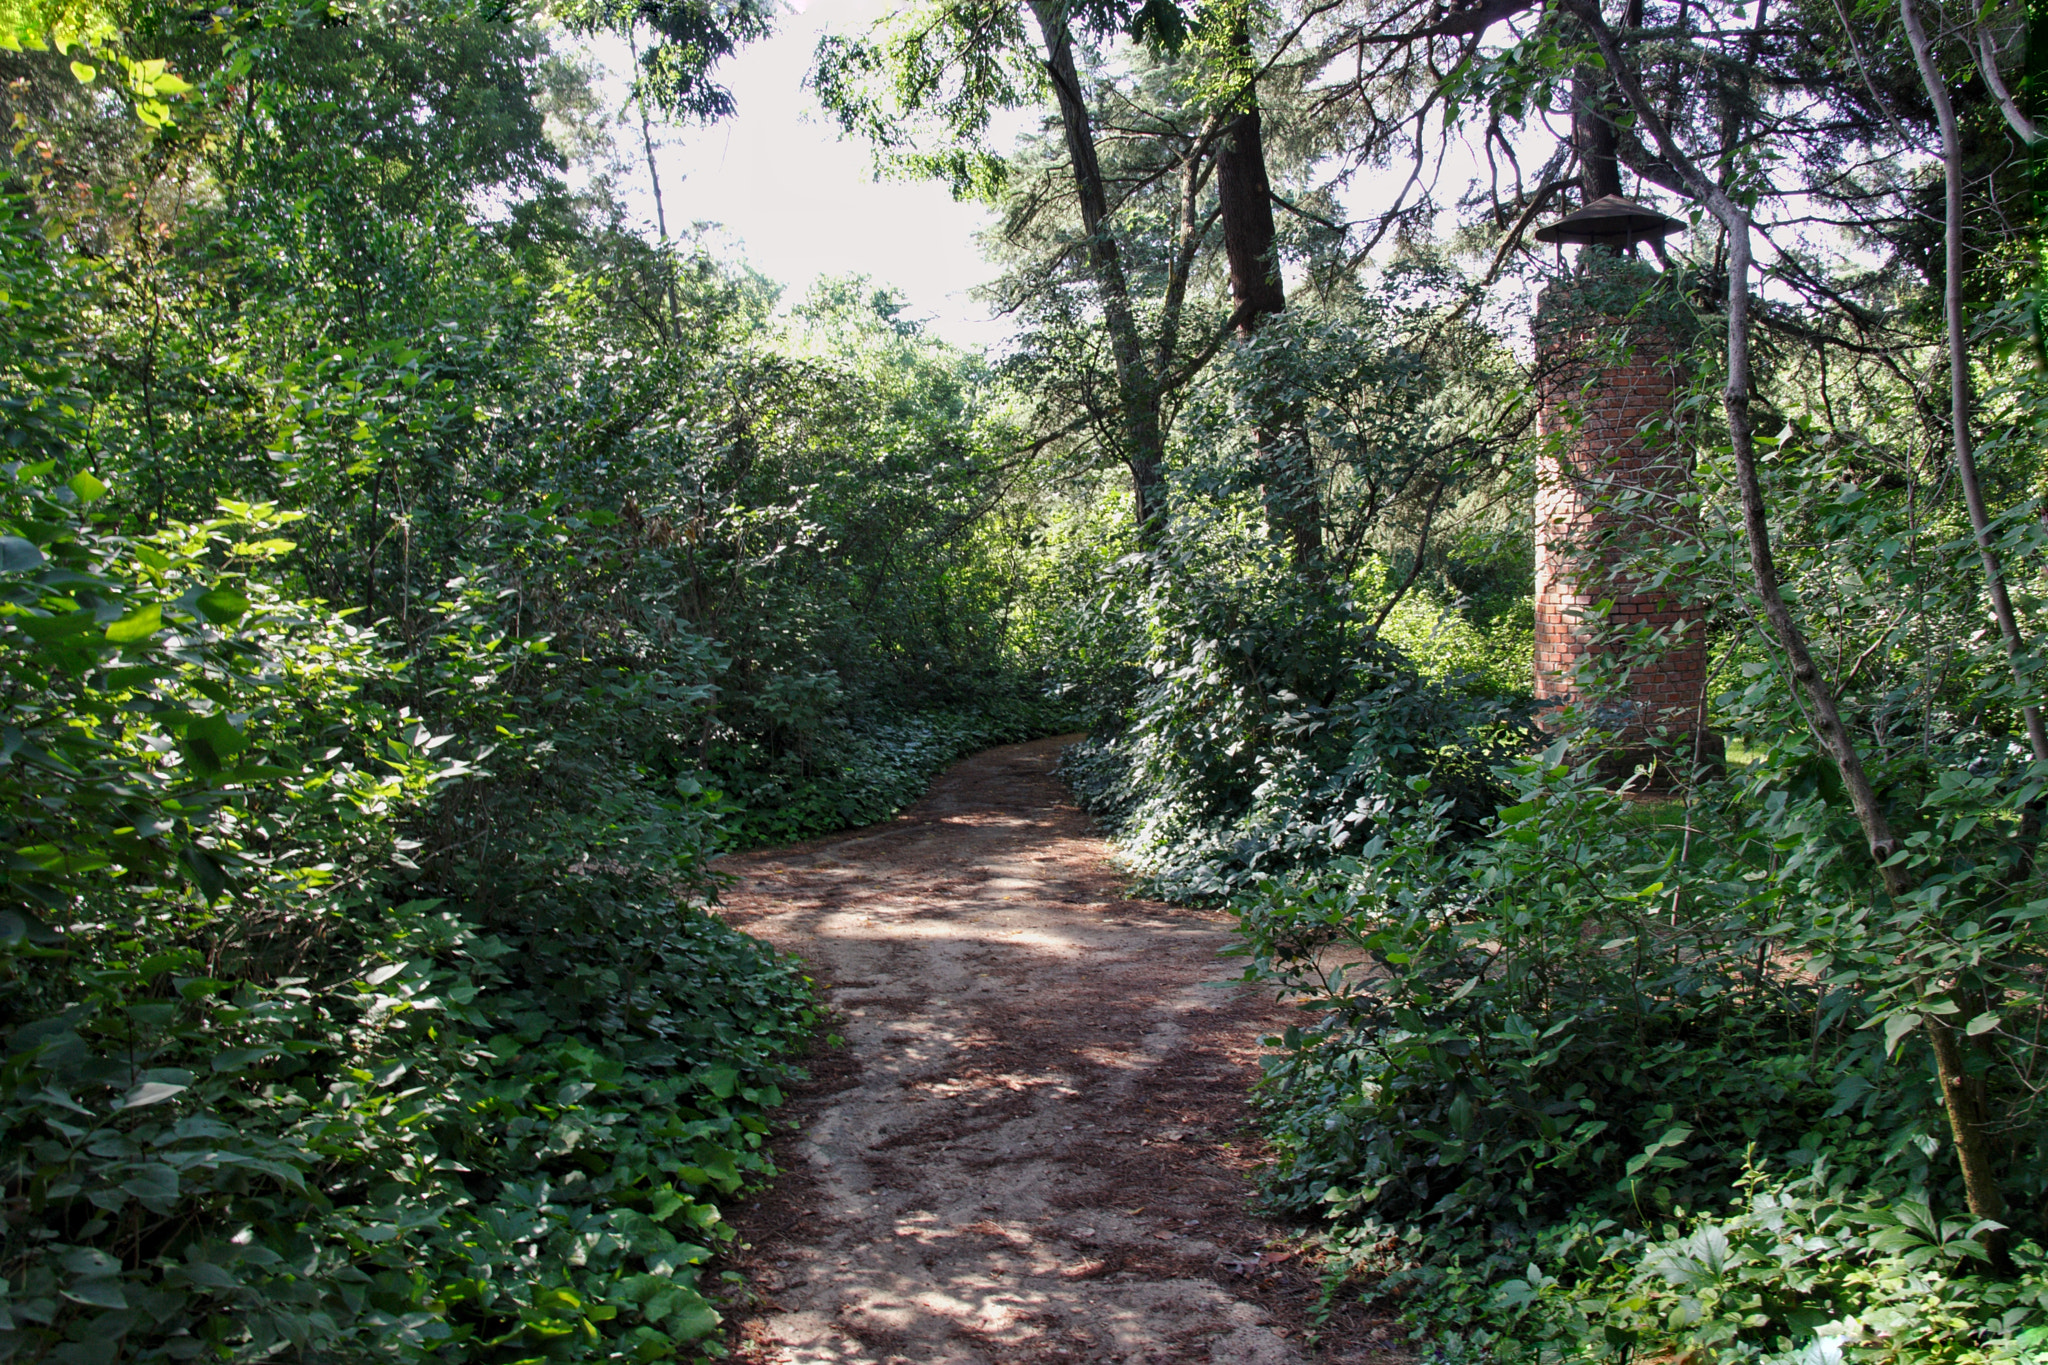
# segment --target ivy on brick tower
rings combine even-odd
[[[1680,584],[1637,582],[1626,570],[1631,547],[1693,533],[1685,495],[1691,483],[1688,458],[1672,427],[1673,410],[1685,383],[1681,362],[1683,322],[1667,309],[1641,306],[1658,279],[1649,267],[1596,245],[1585,247],[1580,273],[1545,290],[1535,321],[1543,445],[1537,461],[1534,686],[1551,725],[1563,727],[1567,706],[1604,732],[1602,769],[1624,777],[1647,762],[1655,782],[1699,758],[1719,760],[1722,745],[1702,727],[1706,663],[1702,613]]]

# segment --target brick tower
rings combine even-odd
[[[1640,585],[1612,576],[1624,546],[1689,526],[1675,500],[1691,483],[1684,450],[1671,436],[1669,420],[1682,382],[1673,332],[1629,309],[1648,268],[1619,258],[1613,248],[1661,235],[1677,224],[1625,200],[1605,198],[1537,234],[1546,240],[1588,243],[1579,274],[1545,290],[1535,324],[1543,450],[1536,469],[1535,692],[1541,702],[1590,701],[1594,720],[1615,736],[1600,765],[1606,775],[1622,779],[1649,762],[1653,785],[1666,785],[1698,757],[1718,762],[1722,743],[1702,728],[1706,662],[1702,615],[1678,588]],[[1576,670],[1598,653],[1619,665],[1629,652],[1627,685],[1616,695],[1580,698]],[[1673,633],[1677,642],[1647,656],[1597,637],[1646,628]],[[1635,236],[1616,244],[1614,221],[1627,216]],[[1602,601],[1614,604],[1604,617],[1597,613]]]

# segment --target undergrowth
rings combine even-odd
[[[491,238],[454,232],[462,260],[423,278],[393,265],[380,306],[418,346],[362,338],[236,353],[252,369],[216,383],[243,315],[227,299],[193,334],[163,329],[148,469],[123,462],[141,420],[105,329],[122,326],[121,275],[70,255],[27,206],[9,199],[0,226],[0,851],[0,1359],[49,1362],[694,1360],[716,1354],[724,1207],[773,1173],[764,1139],[818,1015],[802,965],[716,919],[719,852],[886,818],[961,751],[1054,728],[1031,677],[1003,666],[991,617],[936,607],[980,585],[975,546],[903,550],[901,528],[982,493],[962,360],[886,325],[887,296],[824,294],[818,325],[889,338],[845,367],[739,347],[732,337],[766,325],[751,284],[702,262],[666,295],[694,321],[645,356],[581,342],[598,287],[529,289]],[[316,308],[327,287],[287,279],[263,306]],[[377,238],[401,260],[417,242]]]
[[[1268,1059],[1258,1099],[1275,1156],[1266,1187],[1275,1208],[1325,1227],[1332,1297],[1353,1292],[1399,1306],[1434,1359],[1448,1361],[1688,1360],[1803,1365],[1856,1361],[1956,1365],[2039,1359],[2048,1345],[2048,1255],[2041,1249],[2042,1139],[2024,1080],[1984,1069],[1993,1102],[2012,1117],[2003,1134],[2013,1240],[2008,1268],[1993,1263],[1948,1157],[1948,1125],[1912,1011],[1943,1008],[1897,951],[1899,926],[1924,921],[1925,905],[1877,908],[1843,898],[1845,833],[1795,751],[1776,750],[1738,778],[1702,784],[1673,819],[1649,820],[1592,775],[1557,762],[1563,747],[1503,771],[1517,795],[1476,838],[1453,830],[1450,804],[1418,776],[1360,853],[1239,897],[1248,978],[1297,997],[1305,1012]],[[1972,840],[1983,818],[2027,793],[1991,776],[1928,790],[1923,847],[1959,872],[1950,893],[1995,870]],[[2032,925],[2048,906],[2037,900],[1950,930],[1955,960],[2025,973]],[[2009,1012],[1969,1020],[1988,1062],[2023,1003],[2011,975],[1995,988]]]
[[[262,507],[138,540],[108,533],[87,511],[104,489],[87,474],[61,482],[47,465],[17,468],[4,520],[0,653],[9,686],[9,761],[0,773],[15,831],[6,879],[17,906],[0,914],[0,1148],[7,1215],[0,1251],[0,1355],[65,1362],[370,1358],[402,1360],[668,1359],[697,1353],[718,1323],[703,1277],[726,1240],[720,1205],[768,1173],[768,1116],[817,1015],[801,966],[706,914],[718,810],[703,793],[651,787],[626,764],[585,775],[549,766],[546,731],[490,756],[387,700],[396,675],[367,633],[275,582],[290,517]],[[433,832],[453,812],[483,813],[510,796],[525,816],[478,857]]]
[[[728,755],[728,767],[711,775],[734,806],[724,824],[740,846],[793,841],[842,828],[864,826],[885,820],[923,795],[934,775],[953,761],[992,746],[1020,742],[1073,728],[1077,722],[1060,704],[1020,689],[994,692],[973,704],[913,711],[882,711],[866,719],[836,721],[818,738],[818,755],[803,765],[779,771],[767,764],[745,765],[746,754]]]

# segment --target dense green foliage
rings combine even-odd
[[[2043,374],[2037,244],[2019,146],[2040,77],[2004,112],[1982,95],[2022,32],[2014,10],[1822,3],[1497,6],[919,3],[823,46],[811,88],[887,162],[995,203],[992,292],[1018,330],[986,357],[939,344],[868,280],[821,281],[800,301],[686,238],[632,229],[601,95],[561,34],[625,37],[650,173],[652,115],[728,116],[715,66],[770,25],[756,1],[526,8],[448,0],[214,9],[66,5],[8,8],[0,71],[15,138],[0,200],[0,829],[0,1358],[659,1360],[715,1354],[723,1206],[767,1175],[770,1115],[818,1016],[802,967],[717,920],[718,852],[886,818],[950,758],[981,745],[1085,725],[1064,771],[1154,892],[1234,908],[1247,978],[1302,1005],[1260,1088],[1272,1203],[1323,1237],[1329,1292],[1396,1302],[1439,1360],[1980,1363],[2048,1351],[2048,1117],[2041,1109],[2048,733],[2029,733],[2041,696]],[[1599,561],[1617,586],[1657,583],[1697,600],[1712,667],[1703,713],[1731,760],[1686,748],[1631,776],[1600,762],[1617,702],[1665,642],[1607,621],[1570,706],[1540,714],[1531,687],[1534,483],[1569,432],[1535,421],[1543,377],[1516,309],[1539,286],[1683,347],[1687,388],[1651,435],[1685,456],[1685,485],[1636,495]],[[1524,251],[1539,215],[1623,187],[1695,209],[1650,261]],[[1441,141],[1480,144],[1490,176],[1453,205]],[[1413,161],[1415,174],[1359,218],[1360,173]],[[1772,247],[1756,290],[1731,265],[1752,219]],[[998,147],[999,112],[1030,106],[1055,119]]]
[[[1252,98],[1226,46],[1231,5],[1184,7],[1198,41],[1119,51],[1105,36],[1121,9],[981,33],[952,5],[825,54],[839,108],[896,158],[931,126],[980,134],[973,110],[1029,98],[974,62],[1085,46],[1095,125],[1061,104],[1062,130],[969,177],[1006,207],[1004,297],[1032,322],[1016,363],[1040,383],[1040,425],[1079,420],[1128,471],[1138,516],[1064,511],[1031,586],[1050,599],[1095,575],[1091,609],[1070,628],[1034,622],[1029,635],[1094,721],[1067,774],[1155,891],[1228,903],[1243,923],[1248,977],[1302,1004],[1262,1088],[1274,1204],[1325,1229],[1331,1290],[1397,1302],[1442,1359],[2032,1360],[2048,1340],[2043,1171],[2040,811],[2048,754],[2027,745],[2023,709],[2039,697],[2040,402],[2030,236],[1991,211],[2011,199],[1999,128],[1965,126],[1968,297],[2026,296],[1968,321],[1973,426],[1989,521],[1975,544],[1943,402],[1920,376],[1941,357],[1930,114],[1895,14],[1858,14],[1885,35],[1850,32],[1827,6],[1786,18],[1675,6],[1532,8],[1480,45],[1491,17],[1394,4],[1292,9],[1254,30],[1267,166],[1290,220],[1275,247],[1305,278],[1282,313],[1223,328],[1206,367],[1140,370],[1117,328],[1167,357],[1219,316],[1209,136]],[[1393,269],[1362,268],[1318,175],[1392,156],[1441,169],[1427,127],[1491,138],[1544,114],[1620,118],[1615,51],[1631,55],[1684,148],[1778,233],[1746,371],[1763,464],[1756,522],[1745,522],[1745,454],[1725,410],[1727,238],[1637,108],[1615,137],[1640,190],[1690,196],[1704,225],[1660,261],[1521,261],[1522,281],[1687,345],[1690,387],[1658,434],[1686,452],[1692,486],[1629,504],[1643,522],[1601,547],[1614,582],[1677,585],[1699,598],[1712,664],[1706,718],[1736,758],[1726,769],[1667,752],[1677,789],[1649,798],[1594,763],[1632,668],[1654,669],[1660,642],[1617,623],[1574,684],[1582,703],[1534,724],[1527,686],[1528,502],[1539,456],[1565,434],[1530,429],[1541,369],[1517,358],[1515,317],[1473,322],[1476,300],[1557,190],[1597,197],[1593,144],[1558,142],[1538,192],[1494,167],[1492,214],[1464,220],[1492,261],[1465,274],[1399,203],[1378,223],[1410,234]],[[1845,728],[1851,763],[1830,747],[1769,594],[1781,594]],[[1072,149],[1093,137],[1121,256],[1077,261],[1092,173]],[[1794,234],[1810,199],[1823,199],[1885,268]],[[1943,14],[1941,68],[1965,83],[1982,60]],[[2018,627],[2001,641],[1985,591],[1989,573],[2015,586]],[[1149,403],[1167,432],[1157,486],[1137,439]],[[1598,22],[1622,24],[1614,51],[1594,47]]]
[[[0,228],[0,386],[9,452],[0,522],[0,659],[8,684],[0,762],[8,899],[0,914],[0,1164],[8,1213],[0,1255],[0,1355],[22,1359],[679,1359],[717,1350],[721,1205],[768,1174],[769,1117],[818,1016],[801,966],[711,916],[720,850],[886,818],[959,752],[1044,731],[1057,717],[1002,648],[1003,540],[978,521],[1011,440],[986,368],[921,336],[886,293],[846,281],[777,318],[771,285],[693,249],[654,250],[624,229],[604,181],[572,196],[549,128],[588,108],[576,70],[487,6],[393,4],[340,12],[142,13],[120,27],[127,55],[193,74],[195,89],[155,128],[48,52],[6,58],[20,142]]]
[[[1459,794],[1420,774],[1381,783],[1352,844],[1304,875],[1266,881],[1238,900],[1255,978],[1283,986],[1311,1008],[1269,1064],[1263,1100],[1277,1159],[1271,1191],[1281,1206],[1330,1219],[1340,1262],[1402,1297],[1451,1359],[1623,1358],[1665,1345],[1716,1360],[2028,1360],[2048,1341],[2043,1124],[2038,1106],[2039,926],[2048,908],[2031,848],[2045,771],[2015,739],[2014,687],[2000,657],[1975,628],[1977,559],[1952,511],[1928,515],[1911,480],[1873,477],[1874,446],[1813,449],[1806,419],[1793,417],[1772,482],[1787,584],[1830,610],[1811,622],[1819,647],[1860,664],[1841,675],[1874,779],[1921,881],[1908,896],[1875,895],[1841,782],[1816,751],[1780,655],[1747,620],[1739,529],[1709,519],[1685,539],[1636,545],[1628,572],[1683,572],[1716,590],[1714,720],[1740,760],[1649,803],[1617,793],[1561,739],[1538,756],[1494,769],[1512,790],[1482,830],[1460,833]],[[2013,1245],[2009,1267],[1991,1263],[1953,1163],[1949,1121],[1923,1039],[1930,1014],[1965,1034],[1992,1112]],[[2045,548],[2037,521],[2015,517],[1999,533],[2008,564],[2034,563]],[[1708,447],[1698,477],[1709,506],[1722,472]]]
[[[400,700],[406,687],[375,635],[279,584],[295,515],[234,503],[227,518],[126,537],[94,513],[106,485],[40,461],[15,465],[6,524],[11,806],[18,813],[7,881],[22,906],[4,914],[9,1191],[7,1331],[14,1348],[62,1359],[238,1358],[288,1347],[413,1355],[521,1353],[559,1337],[652,1357],[706,1335],[718,1321],[697,1280],[723,1235],[717,1202],[765,1170],[765,1113],[813,1016],[800,969],[678,900],[705,885],[715,817],[708,805],[613,781],[587,813],[539,804],[523,827],[522,872],[494,910],[481,864],[420,865],[447,848],[424,836],[462,789],[491,781]]]

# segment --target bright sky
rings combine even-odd
[[[719,224],[727,247],[786,288],[785,304],[796,302],[819,275],[861,274],[900,291],[942,337],[969,346],[999,342],[1010,330],[970,294],[995,273],[981,257],[977,236],[992,220],[987,208],[956,202],[935,182],[876,181],[868,145],[841,137],[803,83],[822,32],[859,33],[899,0],[794,0],[772,37],[744,48],[717,71],[736,99],[737,114],[712,126],[656,127],[657,151],[670,226],[699,222]],[[620,152],[628,158],[620,188],[651,234],[654,214],[635,121],[618,128]],[[1342,197],[1352,217],[1361,218],[1390,204],[1408,170],[1403,165],[1361,175]],[[608,69],[608,97],[623,103],[629,60],[623,41],[595,43],[591,54]],[[1459,147],[1441,172],[1446,197],[1479,168],[1475,152]]]
[[[997,341],[1008,333],[968,292],[995,273],[981,258],[975,236],[991,219],[985,207],[958,203],[937,183],[876,181],[866,143],[842,139],[803,82],[822,31],[858,32],[888,8],[889,0],[811,0],[797,13],[784,13],[772,38],[746,47],[719,68],[718,77],[736,96],[737,115],[709,127],[657,128],[657,154],[670,226],[699,221],[721,223],[739,255],[786,288],[785,301],[795,301],[819,275],[864,274],[899,290],[940,335],[966,346]],[[654,208],[643,169],[623,181],[629,201],[651,226]],[[594,48],[622,85],[629,62],[623,42]],[[621,149],[640,161],[637,125],[620,131]]]

